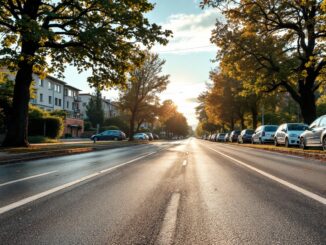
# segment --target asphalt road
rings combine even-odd
[[[0,166],[0,244],[326,244],[326,163],[301,158],[230,145],[209,142],[195,139],[173,142],[165,142],[41,160]]]

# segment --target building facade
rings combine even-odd
[[[117,105],[113,102],[109,100],[104,97],[103,99],[102,97],[102,106],[104,114],[104,119],[108,119],[114,117],[119,116],[119,110]],[[86,110],[87,112],[87,106],[89,102],[92,97],[95,98],[95,96],[88,93],[83,93],[79,95],[81,103],[80,108],[81,117],[84,119],[87,119],[87,115]]]

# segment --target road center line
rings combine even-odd
[[[179,205],[180,199],[180,193],[173,193],[170,200],[168,205],[166,211],[162,226],[160,232],[156,241],[155,244],[162,245],[169,245],[173,243],[173,237],[175,232],[177,217],[177,213]]]
[[[110,168],[105,169],[100,171],[83,177],[74,181],[58,186],[48,190],[29,197],[23,199],[5,206],[1,207],[0,208],[0,215],[14,209],[34,201],[54,193],[72,186],[99,175],[113,170],[119,168],[123,166],[139,160],[147,157],[156,153],[157,152],[152,152],[147,154],[146,154],[126,162],[120,164]]]
[[[279,183],[308,197],[325,205],[326,205],[326,198],[323,198],[323,197],[304,189],[291,183],[277,177],[261,170],[243,162],[234,158],[219,151],[215,149],[208,147],[207,148],[227,158],[232,160],[237,163],[250,169],[262,175]]]
[[[58,171],[50,171],[52,172],[48,172],[40,174],[27,177],[15,180],[10,181],[3,183],[0,184],[0,188],[1,187],[12,184],[23,181],[28,180],[35,178],[40,177],[51,174],[56,172]]]

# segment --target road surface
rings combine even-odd
[[[41,160],[0,166],[0,244],[326,244],[326,165],[321,162],[242,147],[209,142],[192,138],[183,141],[165,142]]]

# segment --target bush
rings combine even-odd
[[[89,131],[91,128],[92,127],[90,122],[88,121],[84,121],[84,131]]]
[[[46,138],[48,137],[40,136],[29,136],[28,139],[29,143],[56,143],[57,141],[52,139]]]
[[[52,117],[40,118],[33,118],[29,119],[29,125],[28,129],[29,129],[28,135],[31,136],[37,136],[42,135],[46,137],[53,138],[58,138],[62,136],[63,130],[63,123],[62,118],[50,116]]]
[[[119,127],[113,125],[109,125],[111,126],[103,127],[99,130],[102,132],[102,131],[111,130],[120,130]]]
[[[49,113],[46,111],[36,106],[30,104],[29,107],[29,119],[35,119],[47,117],[49,116]]]
[[[72,134],[70,133],[66,133],[64,137],[67,138],[72,138]]]

